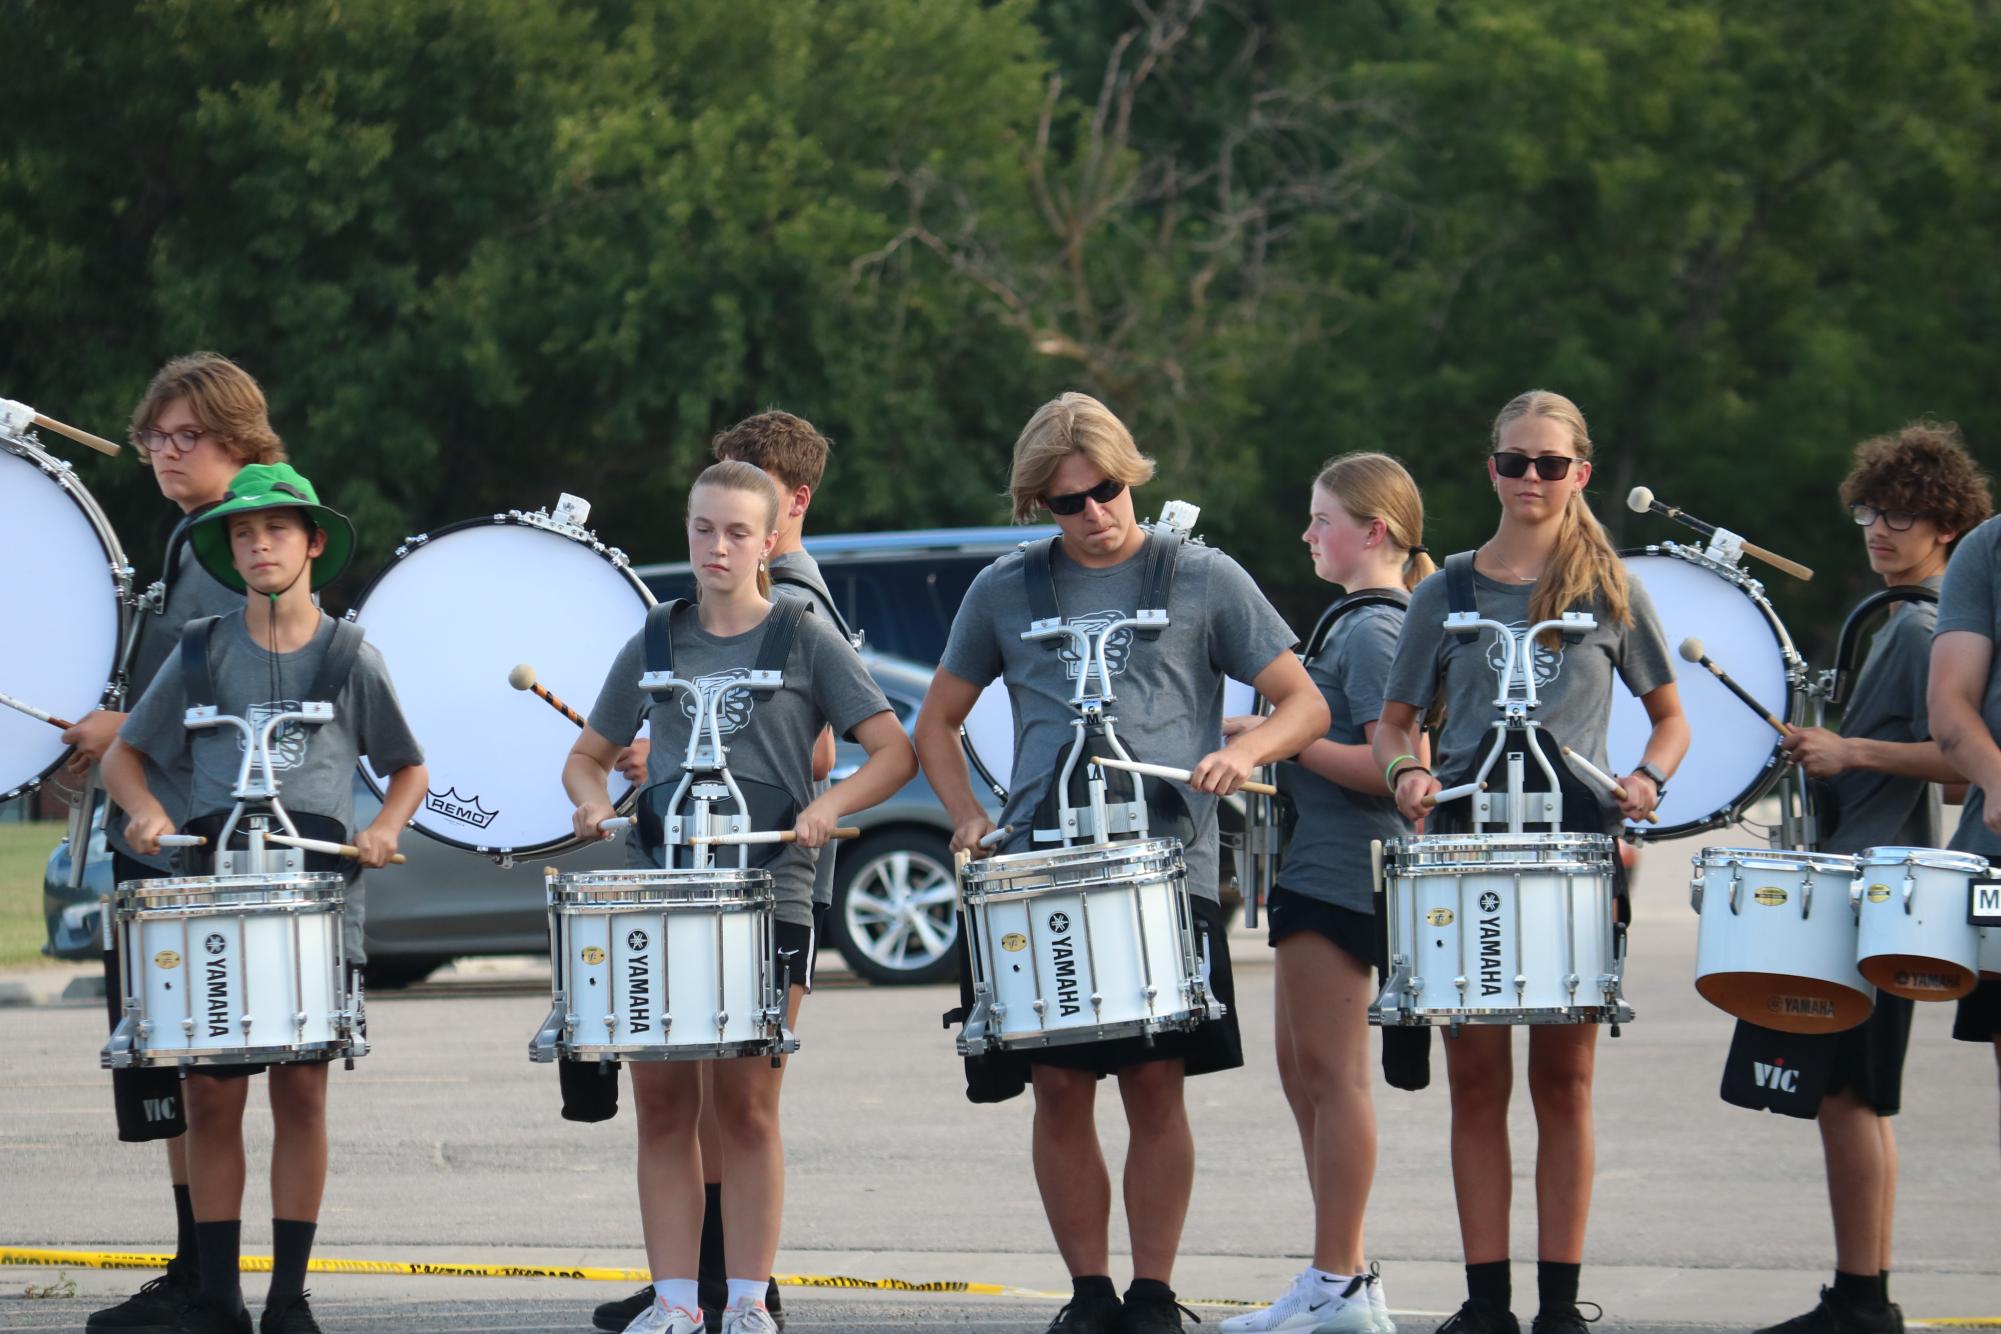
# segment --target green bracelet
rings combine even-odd
[[[1395,756],[1386,766],[1385,777],[1385,789],[1394,790],[1394,777],[1397,766],[1403,761],[1408,760],[1414,763],[1419,759],[1415,755],[1406,753]]]

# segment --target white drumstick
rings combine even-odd
[[[1012,824],[996,828],[979,839],[979,845],[984,848],[991,848],[997,846],[1014,831]]]
[[[693,837],[690,842],[696,845],[790,844],[797,841],[795,830],[777,831],[755,831],[743,833]],[[861,830],[855,827],[838,827],[828,836],[833,839],[852,839],[860,836]]]
[[[614,816],[599,822],[598,826],[599,830],[608,833],[625,829],[632,824],[632,817]]]
[[[1421,803],[1429,809],[1447,802],[1476,794],[1484,788],[1482,784],[1475,782],[1451,788],[1445,788],[1427,795]]]
[[[0,424],[18,433],[24,431],[31,425],[38,425],[63,435],[107,455],[116,456],[121,452],[121,445],[38,413],[29,405],[0,398]]]
[[[302,838],[278,834],[265,834],[266,841],[303,850],[352,859],[359,859],[360,853],[356,846],[315,839]],[[407,860],[404,854],[394,853],[388,860],[394,864],[403,864]]]
[[[1619,801],[1628,800],[1628,795],[1617,779],[1597,767],[1583,756],[1567,746],[1561,746],[1561,755],[1572,762],[1588,776],[1602,786]],[[1648,823],[1659,824],[1658,815],[1650,810],[1644,818]]]
[[[64,730],[71,728],[74,724],[5,693],[0,693],[0,704],[43,722]]]
[[[1190,770],[1173,767],[1094,756],[1090,761],[1093,765],[1135,773],[1141,775],[1189,783],[1193,778]],[[1239,790],[1264,795],[1277,795],[1277,788],[1271,784],[1247,780],[1239,785]]]
[[[200,836],[176,834],[167,834],[159,837],[158,844],[162,848],[185,847],[196,847],[205,846],[208,841],[206,837]]]

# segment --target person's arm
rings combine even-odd
[[[918,772],[917,760],[910,741],[892,710],[885,709],[858,723],[851,732],[869,757],[857,771],[831,788],[802,811],[794,827],[797,843],[808,848],[822,847],[841,817],[873,807],[896,793]]]
[[[2001,788],[2001,751],[1981,714],[1993,657],[1993,640],[1974,631],[1944,631],[1933,639],[1927,700],[1931,729],[1945,762],[1992,798]],[[1983,820],[1990,831],[2001,835],[2001,801],[1987,801]]]
[[[812,776],[815,783],[823,781],[829,776],[835,764],[837,757],[836,743],[831,726],[824,728],[816,740],[812,762]]]
[[[1296,655],[1289,650],[1281,653],[1256,674],[1250,683],[1256,692],[1272,702],[1273,710],[1260,725],[1233,735],[1221,749],[1211,752],[1193,767],[1188,785],[1195,790],[1221,796],[1235,792],[1258,766],[1295,755],[1326,732],[1331,718],[1324,700]]]
[[[371,868],[385,867],[397,850],[400,833],[407,825],[428,791],[428,768],[422,764],[403,766],[390,776],[377,817],[356,835],[355,844],[362,865]]]
[[[966,681],[942,667],[935,672],[915,725],[916,753],[924,775],[945,808],[954,828],[951,844],[952,851],[980,852],[979,840],[995,828],[974,792],[960,737],[960,729],[985,687]]]
[[[562,772],[562,783],[566,794],[573,803],[573,830],[580,839],[594,841],[612,838],[614,832],[599,828],[602,821],[613,817],[615,811],[609,796],[608,775],[622,748],[587,725],[566,758]]]
[[[126,837],[133,850],[143,855],[151,855],[159,851],[158,837],[175,832],[175,827],[161,803],[150,790],[145,778],[142,753],[123,740],[114,740],[100,762],[100,780],[113,802],[126,813]]]
[[[1690,735],[1686,718],[1679,700],[1678,686],[1669,681],[1639,697],[1653,726],[1640,763],[1651,765],[1671,778],[1687,752]],[[1626,819],[1643,820],[1659,803],[1659,793],[1653,781],[1637,770],[1621,779],[1619,784],[1627,796],[1617,804]]]
[[[1801,764],[1812,778],[1830,778],[1848,770],[1863,770],[1951,785],[1963,782],[1962,774],[1948,761],[1938,741],[1898,742],[1843,737],[1827,728],[1796,729],[1781,743],[1789,756]]]
[[[1387,698],[1371,737],[1372,762],[1386,772],[1392,762],[1403,756],[1411,756],[1396,769],[1394,793],[1400,814],[1413,825],[1428,813],[1423,799],[1442,789],[1442,785],[1430,771],[1419,732],[1419,715],[1416,706]]]
[[[93,764],[100,763],[117,737],[118,730],[129,716],[125,713],[99,709],[86,714],[73,726],[62,732],[60,740],[76,749],[65,765],[65,771],[74,776],[84,775]]]

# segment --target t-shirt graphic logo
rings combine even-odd
[[[723,689],[717,710],[720,733],[727,735],[737,732],[747,724],[754,705],[754,694],[747,686]],[[745,680],[751,675],[749,668],[736,668],[696,678],[697,687],[706,695],[731,682]],[[695,717],[694,698],[683,692],[679,697],[682,714],[692,723]]]
[[[1531,646],[1534,684],[1539,691],[1559,679],[1564,655],[1560,649],[1551,649],[1536,641]],[[1498,637],[1488,644],[1486,657],[1489,665],[1498,678],[1505,664],[1505,650]],[[1527,621],[1516,621],[1509,626],[1510,631],[1517,634],[1529,626]]]
[[[308,739],[307,731],[298,722],[288,722],[275,729],[270,745],[270,759],[274,770],[296,769],[304,762]],[[300,708],[299,701],[269,701],[251,706],[246,719],[253,730],[260,733],[270,719],[286,712],[295,712]],[[247,747],[242,733],[237,732],[237,744],[240,752]]]
[[[1107,670],[1114,675],[1122,674],[1130,658],[1135,638],[1134,627],[1125,626],[1113,633],[1106,642],[1105,653]],[[1109,609],[1066,619],[1067,624],[1081,631],[1092,640],[1108,626],[1129,616],[1125,611]],[[1074,640],[1059,641],[1059,657],[1063,661],[1067,680],[1076,680],[1085,662]]]

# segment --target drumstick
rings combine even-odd
[[[599,822],[598,826],[599,830],[608,833],[624,829],[632,824],[632,817],[614,816]]]
[[[1654,512],[1686,525],[1705,536],[1714,536],[1716,527],[1695,519],[1680,509],[1657,500],[1649,488],[1639,485],[1630,491],[1627,500],[1628,508],[1638,513]],[[1740,550],[1803,581],[1811,581],[1814,575],[1812,569],[1745,540],[1739,536]]]
[[[586,721],[558,697],[537,681],[535,671],[531,665],[523,663],[513,667],[508,676],[509,684],[518,690],[529,691],[541,698],[579,728],[586,727]]]
[[[1571,761],[1589,777],[1597,782],[1619,801],[1628,800],[1628,794],[1615,778],[1601,770],[1583,756],[1567,746],[1560,746],[1560,752],[1565,758]],[[1649,811],[1644,818],[1648,823],[1659,824],[1657,812]]]
[[[17,430],[23,429],[29,424],[37,425],[56,432],[107,455],[116,456],[121,452],[121,446],[111,441],[53,419],[37,412],[28,405],[0,398],[0,423]]]
[[[1444,788],[1426,795],[1421,801],[1421,805],[1428,809],[1433,808],[1444,802],[1455,800],[1485,790],[1486,785],[1482,783],[1467,783],[1454,788]]]
[[[320,840],[268,833],[264,835],[266,841],[297,849],[359,860],[360,854],[356,846]],[[403,853],[393,853],[388,860],[394,864],[404,864],[407,859]]]
[[[202,836],[175,834],[167,834],[159,837],[158,844],[162,848],[179,847],[198,847],[205,846],[208,841],[206,837]]]
[[[1192,776],[1189,770],[1165,766],[1093,756],[1090,762],[1094,765],[1136,773],[1141,775],[1178,781],[1186,783],[1191,781]],[[1247,780],[1240,784],[1239,791],[1267,795],[1277,795],[1277,788],[1271,784]]]
[[[1683,640],[1679,648],[1679,654],[1686,661],[1699,664],[1708,670],[1734,695],[1782,737],[1791,735],[1789,729],[1704,653],[1701,639],[1690,637]]]
[[[67,730],[76,725],[5,693],[0,693],[0,704],[61,729]]]
[[[1013,832],[1013,825],[1005,825],[997,828],[982,836],[979,840],[979,845],[984,848],[991,848],[997,846],[1008,836]]]
[[[796,831],[791,830],[777,831],[764,831],[692,837],[689,842],[696,845],[792,844],[797,841]],[[838,827],[828,836],[832,839],[853,839],[860,837],[861,829],[854,827]]]

